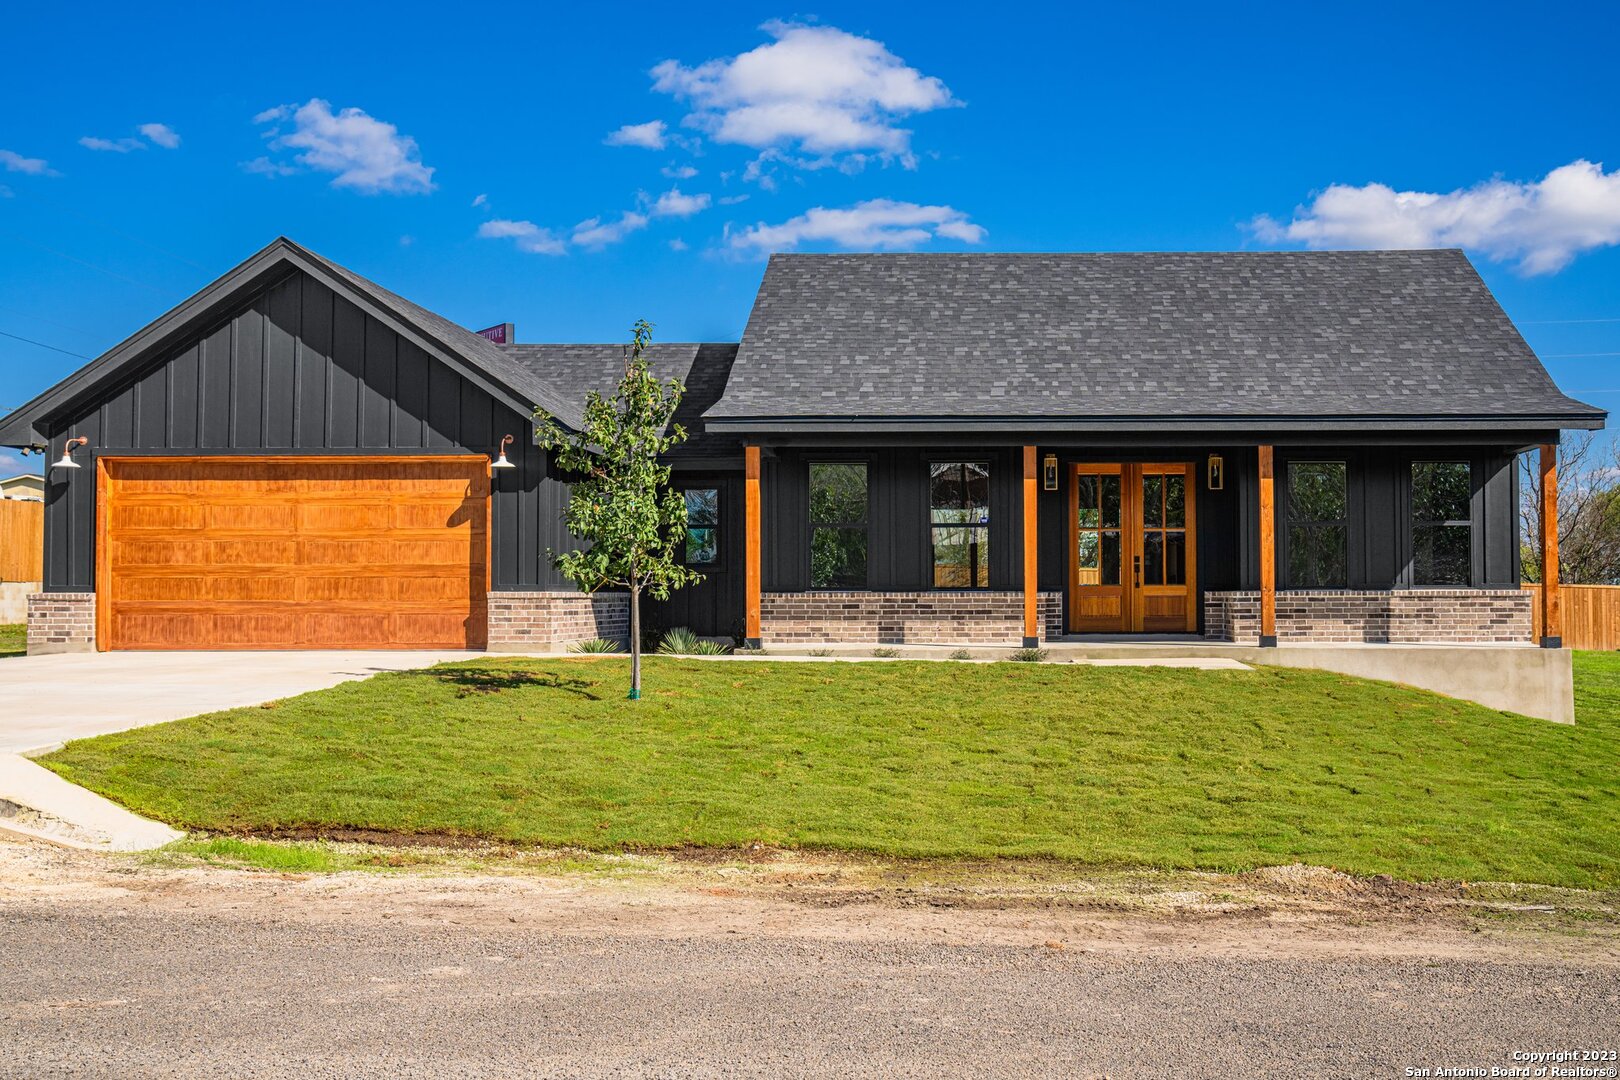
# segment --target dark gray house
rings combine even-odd
[[[1460,251],[1259,253],[779,255],[771,259],[741,343],[657,344],[654,367],[689,386],[680,419],[694,435],[670,459],[692,515],[687,554],[706,579],[648,613],[653,623],[770,642],[1024,643],[1081,634],[1198,634],[1240,642],[1527,643],[1532,597],[1521,590],[1516,455],[1556,443],[1561,429],[1602,427],[1606,413],[1561,394]],[[622,361],[620,346],[495,344],[282,238],[0,423],[0,442],[72,462],[48,473],[44,591],[30,601],[30,648],[537,647],[625,631],[623,597],[581,595],[554,573],[545,552],[570,546],[559,516],[569,493],[531,437],[534,406],[578,424],[585,388],[612,386]]]

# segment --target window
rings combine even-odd
[[[713,488],[685,489],[684,496],[688,519],[686,532],[685,563],[689,566],[713,566],[719,562],[718,534],[719,524],[718,490]]]
[[[1142,540],[1141,569],[1143,585],[1182,585],[1186,583],[1186,476],[1181,473],[1151,473],[1144,471],[1142,475]]]
[[[867,466],[863,463],[811,463],[810,469],[811,587],[819,589],[865,588],[867,581],[867,528],[868,506]]]
[[[1347,466],[1345,462],[1323,461],[1290,461],[1287,466],[1288,502],[1288,539],[1289,585],[1296,588],[1345,588],[1347,584]]]
[[[1080,473],[1077,478],[1077,585],[1120,585],[1121,537],[1121,477],[1118,473],[1108,474]]]
[[[938,588],[989,588],[989,465],[983,462],[930,464],[930,520],[934,586]]]
[[[1412,466],[1412,538],[1413,542],[1412,583],[1421,586],[1468,586],[1471,582],[1471,470],[1468,462],[1414,462]]]

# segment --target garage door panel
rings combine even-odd
[[[488,531],[488,459],[466,457],[438,459],[295,460],[211,459],[103,459],[103,539],[97,577],[105,645],[112,648],[478,648],[484,645]]]

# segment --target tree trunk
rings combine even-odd
[[[639,606],[640,586],[633,583],[630,587],[630,636],[631,666],[631,684],[628,696],[629,700],[639,700],[641,688],[641,636]]]

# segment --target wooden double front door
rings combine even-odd
[[[98,643],[102,649],[184,649],[481,648],[485,644],[489,541],[488,458],[472,455],[416,458],[184,457],[104,458],[99,460]]]
[[[1069,478],[1068,629],[1071,633],[1190,632],[1197,629],[1195,471],[1191,463],[1083,463],[1071,465]]]

